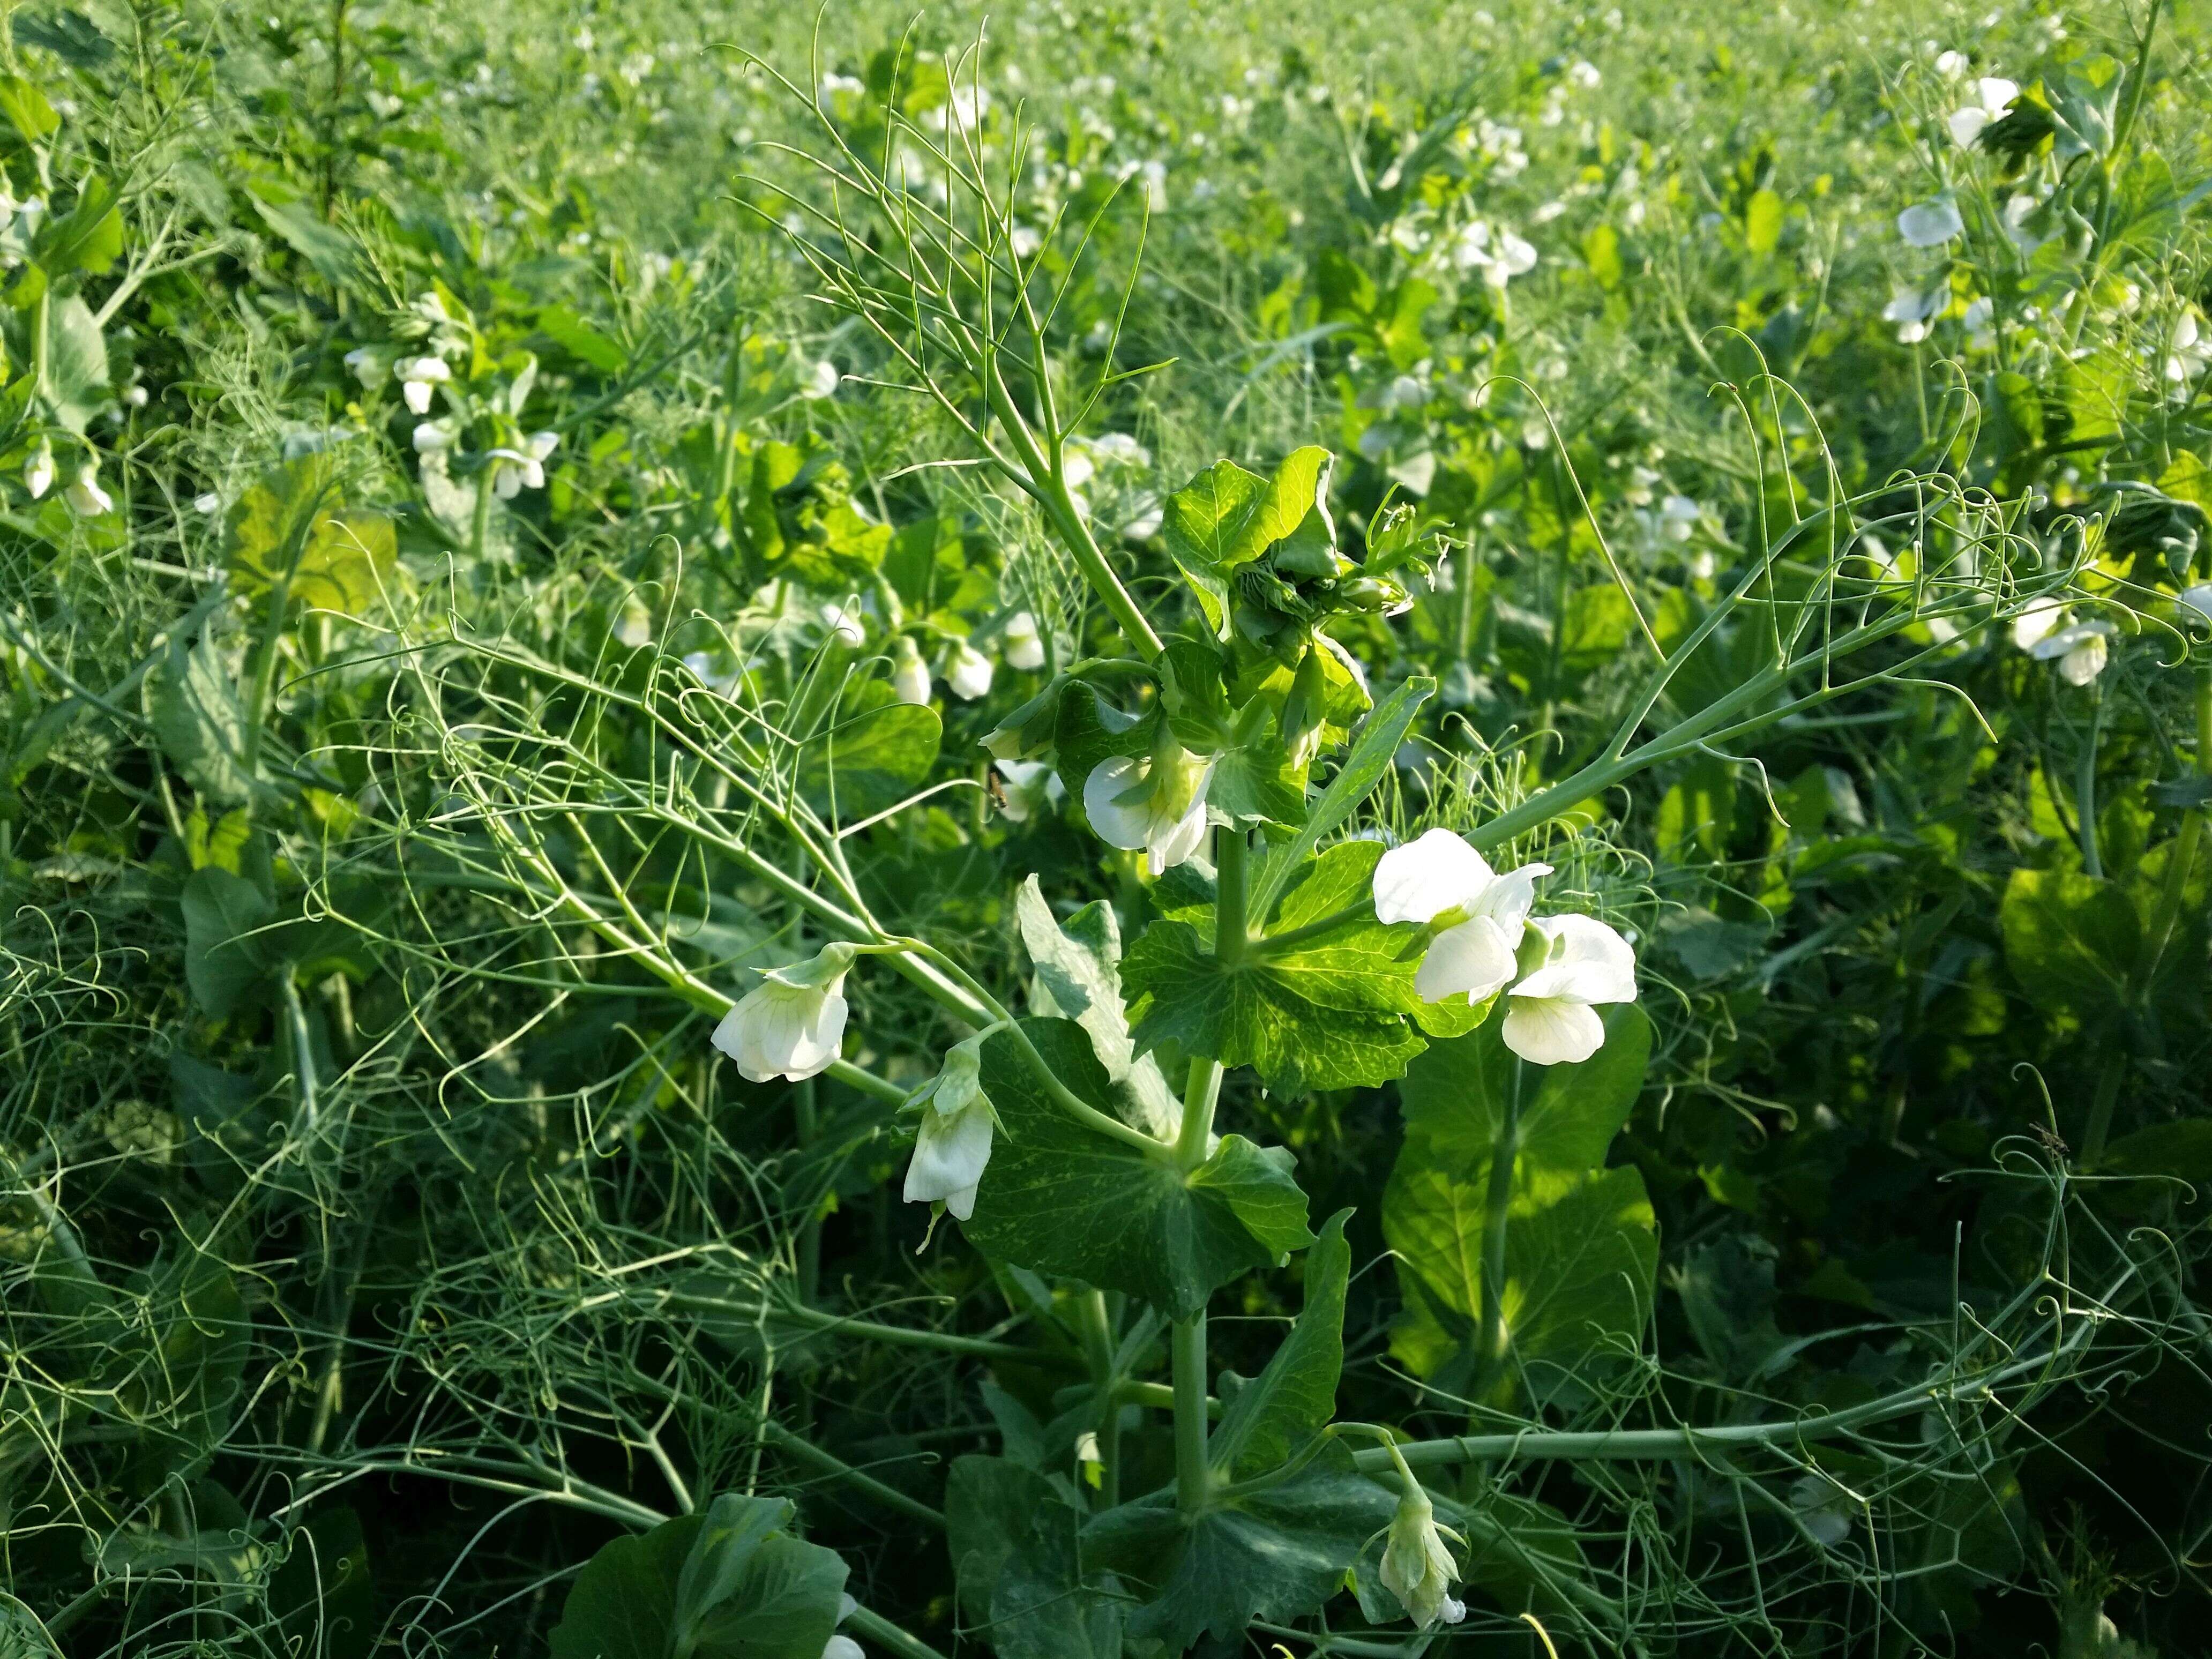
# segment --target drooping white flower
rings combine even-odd
[[[902,703],[927,706],[931,699],[932,677],[917,646],[911,638],[902,634],[894,643],[890,684],[895,697]]]
[[[2170,349],[2163,368],[2168,383],[2181,387],[2212,363],[2212,331],[2203,328],[2196,308],[2188,307],[2178,315],[2170,338]]]
[[[1962,76],[1969,66],[1970,60],[1964,52],[1949,48],[1939,54],[1934,62],[1936,72],[1947,79],[1954,79]]]
[[[547,430],[531,434],[520,448],[502,447],[485,452],[491,466],[492,485],[495,495],[501,500],[512,500],[524,489],[543,489],[545,480],[543,462],[558,445],[558,434]]]
[[[403,397],[409,410],[418,416],[428,413],[435,386],[450,381],[453,374],[448,365],[441,359],[431,355],[403,360],[394,364],[394,372],[402,381]]]
[[[121,400],[126,407],[136,409],[145,407],[149,398],[149,394],[145,386],[134,384],[125,388],[121,395]]]
[[[1449,1593],[1458,1571],[1435,1520],[1433,1504],[1413,1481],[1408,1479],[1388,1533],[1378,1575],[1382,1583],[1400,1601],[1416,1625],[1425,1628],[1442,1620],[1455,1624],[1464,1615],[1463,1607]]]
[[[1659,510],[1662,532],[1668,539],[1676,542],[1686,542],[1691,538],[1702,514],[1702,507],[1694,499],[1678,495],[1669,495],[1663,499]]]
[[[837,1060],[849,1007],[842,988],[856,954],[850,945],[834,941],[809,960],[766,972],[760,984],[727,1012],[712,1036],[713,1046],[736,1060],[741,1074],[751,1082],[766,1082],[780,1076],[796,1082],[818,1074]]]
[[[825,1644],[821,1659],[866,1659],[865,1651],[854,1639],[841,1633],[833,1633]],[[836,1622],[841,1625],[858,1609],[859,1603],[848,1592],[840,1595],[840,1606]]]
[[[353,372],[364,389],[373,388],[386,374],[386,353],[379,348],[362,345],[349,351],[343,357],[344,365]]]
[[[1985,351],[1995,345],[1994,310],[1993,301],[1988,296],[1978,296],[1970,302],[1961,318],[1961,323],[1967,334],[1969,346],[1974,349]]]
[[[1531,920],[1528,970],[1510,991],[1501,1034],[1509,1049],[1530,1064],[1547,1065],[1585,1060],[1603,1044],[1605,1031],[1595,1006],[1637,1000],[1634,949],[1616,930],[1590,916],[1570,915]]]
[[[1383,854],[1374,872],[1372,890],[1377,920],[1386,924],[1415,922],[1435,929],[1415,976],[1416,992],[1426,1002],[1464,995],[1471,1004],[1487,1000],[1511,981],[1537,878],[1552,872],[1547,865],[1531,864],[1501,875],[1457,834],[1438,828]]]
[[[1954,143],[1963,149],[1972,145],[1987,126],[2002,116],[2021,91],[2017,82],[2000,77],[1982,77],[1972,82],[1969,88],[1971,100],[1953,112],[1946,123]]]
[[[2098,678],[2106,665],[2109,656],[2108,639],[2114,631],[2113,625],[2100,618],[2070,624],[2048,635],[2029,647],[2029,654],[2038,660],[2057,659],[2060,676],[2073,686],[2085,686]]]
[[[1036,617],[1029,610],[1021,610],[1009,617],[1003,629],[1004,656],[1008,666],[1028,672],[1042,667],[1047,659]]]
[[[819,613],[822,622],[830,632],[836,642],[847,647],[856,649],[866,643],[865,617],[857,610],[842,604],[832,603],[822,606]]]
[[[113,510],[113,499],[98,483],[98,463],[94,460],[86,462],[64,491],[64,499],[75,514],[88,517],[102,515]]]
[[[980,1181],[990,1158],[995,1119],[981,1078],[981,1036],[955,1044],[946,1054],[940,1072],[926,1088],[921,1098],[922,1115],[902,1193],[908,1202],[944,1201],[949,1212],[963,1222],[971,1217]]]
[[[1048,761],[1024,761],[1016,759],[994,761],[994,768],[1003,783],[1003,815],[1011,822],[1024,823],[1064,793],[1056,769]]]
[[[209,491],[196,496],[191,504],[194,510],[204,516],[211,516],[220,510],[222,503],[219,495]]]
[[[455,435],[445,422],[424,420],[412,429],[411,446],[419,456],[445,452],[451,448],[455,441]]]
[[[833,361],[823,359],[813,363],[800,383],[799,396],[811,402],[827,399],[836,395],[841,379],[841,371]]]
[[[1897,289],[1881,314],[1884,319],[1897,325],[1897,338],[1903,343],[1913,343],[1927,337],[1929,319],[1948,302],[1948,287],[1938,284],[1925,290]]]
[[[1202,844],[1207,823],[1204,795],[1212,769],[1169,740],[1162,745],[1163,752],[1146,757],[1116,757],[1102,763],[1091,772],[1085,784],[1084,806],[1094,830],[1113,847],[1146,853],[1149,872],[1155,878],[1193,856]]]
[[[33,500],[41,499],[52,486],[56,474],[55,459],[49,443],[42,440],[40,446],[26,461],[24,471],[24,486]]]
[[[994,677],[993,661],[963,640],[955,644],[945,666],[945,678],[951,691],[964,701],[973,701],[988,694]]]
[[[2199,583],[2184,589],[2177,596],[2178,605],[2183,608],[2185,619],[2212,626],[2212,583]]]
[[[1954,201],[1948,193],[1905,209],[1897,216],[1897,228],[1899,234],[1909,246],[1925,248],[1943,246],[1963,233],[1963,221]]]
[[[2012,638],[2015,647],[2029,652],[2059,626],[2065,615],[2065,606],[2057,599],[2044,598],[2032,602],[2015,617],[2012,628]]]

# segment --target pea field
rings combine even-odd
[[[2212,18],[2204,0],[1803,0],[1708,9],[1640,0],[11,0],[0,21],[0,1659],[2190,1659],[2212,1652]]]

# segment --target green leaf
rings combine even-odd
[[[1082,1534],[1085,1560],[1121,1575],[1145,1601],[1127,1616],[1131,1636],[1163,1642],[1170,1652],[1181,1652],[1209,1631],[1225,1642],[1237,1641],[1255,1620],[1284,1622],[1314,1612],[1338,1592],[1364,1543],[1391,1521],[1396,1501],[1389,1492],[1353,1468],[1348,1449],[1332,1442],[1312,1464],[1293,1477],[1223,1499],[1194,1516],[1177,1510],[1172,1490],[1120,1506],[1092,1519]]]
[[[666,1659],[675,1622],[676,1584],[692,1543],[704,1524],[704,1517],[695,1514],[667,1522],[640,1536],[617,1538],[601,1547],[580,1570],[564,1603],[562,1618],[549,1638],[551,1659]]]
[[[16,74],[0,75],[0,112],[26,141],[33,144],[54,132],[59,125],[59,118],[39,86]]]
[[[1087,1591],[1081,1576],[1078,1536],[1084,1518],[1046,1476],[1004,1459],[970,1455],[954,1461],[946,1485],[945,1513],[963,1620],[971,1631],[985,1632],[999,1659],[1120,1659],[1120,1611],[1112,1597]]]
[[[1053,741],[1054,763],[1068,794],[1079,800],[1091,772],[1109,759],[1149,755],[1158,718],[1156,713],[1141,718],[1130,716],[1108,703],[1087,685],[1071,681],[1061,690],[1054,717]]]
[[[149,681],[148,702],[150,720],[160,748],[182,776],[204,800],[221,809],[249,804],[261,787],[244,763],[246,718],[236,696],[236,677],[209,629],[204,629],[196,642],[188,645],[181,629],[171,637],[164,660]]]
[[[848,1569],[836,1553],[782,1532],[793,1510],[788,1501],[726,1494],[702,1512],[664,1522],[641,1536],[617,1539],[601,1548],[580,1571],[550,1638],[551,1659],[666,1659],[674,1653],[696,1659],[818,1659],[836,1628]]]
[[[368,616],[386,593],[398,560],[392,521],[380,514],[345,506],[339,460],[320,451],[269,470],[234,504],[228,517],[226,556],[238,592],[254,595],[285,585],[287,603],[359,617]]]
[[[1210,626],[1224,639],[1229,638],[1229,580],[1237,568],[1255,560],[1270,547],[1291,536],[1315,512],[1327,522],[1326,498],[1334,458],[1326,449],[1307,446],[1289,455],[1268,481],[1227,460],[1219,460],[1167,499],[1162,524],[1170,553],[1197,596]]]
[[[185,884],[181,902],[186,933],[185,972],[188,985],[206,1014],[220,1019],[240,1009],[266,979],[275,964],[270,938],[263,932],[276,914],[273,900],[254,884],[212,865],[195,872]]]
[[[2121,1012],[2128,1006],[2130,981],[2140,951],[2140,928],[2136,910],[2118,884],[2077,872],[2021,869],[2013,872],[2000,906],[1999,921],[2008,966],[2027,995],[2041,1007],[2089,1018]]]
[[[46,390],[47,406],[55,422],[82,436],[93,418],[107,407],[110,400],[110,368],[105,337],[92,312],[80,295],[71,295],[54,300],[47,308],[48,348]],[[32,316],[18,313],[8,316],[7,342],[11,360],[26,365],[33,360]]]
[[[124,250],[124,226],[114,187],[97,173],[87,177],[70,212],[42,223],[33,242],[32,257],[52,279],[76,272],[96,274],[107,270]]]
[[[1237,1392],[1208,1441],[1208,1460],[1218,1473],[1229,1479],[1247,1479],[1280,1466],[1334,1418],[1343,1357],[1342,1331],[1351,1253],[1343,1234],[1350,1209],[1334,1215],[1321,1231],[1304,1263],[1304,1304],[1297,1320],[1260,1375]]]
[[[963,1229],[980,1249],[1014,1265],[1139,1295],[1184,1319],[1200,1311],[1212,1291],[1254,1268],[1273,1264],[1312,1241],[1290,1152],[1228,1135],[1206,1163],[1185,1176],[1164,1153],[1155,1157],[1083,1126],[1054,1103],[1011,1032],[1000,1031],[985,1042],[984,1058],[991,1098],[1006,1130],[981,1178],[975,1213]],[[1104,1112],[1113,1110],[1113,1091],[1081,1026],[1063,1019],[1030,1018],[1021,1024],[1053,1074],[1082,1100]]]
[[[1407,1312],[1392,1337],[1396,1357],[1443,1389],[1463,1389],[1477,1382],[1492,1174],[1516,1087],[1521,1091],[1505,1215],[1504,1297],[1510,1362],[1540,1401],[1559,1393],[1640,1333],[1649,1315],[1656,1259],[1656,1224],[1640,1172],[1632,1168],[1596,1169],[1632,1108],[1650,1056],[1650,1024],[1632,1004],[1606,1009],[1607,1042],[1589,1061],[1543,1067],[1527,1066],[1505,1048],[1498,1024],[1432,1047],[1409,1071],[1401,1091],[1408,1135],[1385,1193],[1384,1237],[1397,1255]]]
[[[353,240],[296,202],[274,202],[255,194],[250,198],[264,222],[288,246],[305,258],[312,268],[337,288],[362,287],[366,275],[361,254]]]
[[[1124,963],[1124,982],[1134,998],[1135,1039],[1140,1052],[1172,1042],[1186,1054],[1256,1068],[1268,1088],[1280,1093],[1382,1085],[1399,1076],[1424,1043],[1401,1015],[1372,1011],[1372,994],[1345,953],[1327,946],[1281,957],[1248,956],[1224,964],[1192,923],[1163,919],[1140,936]]]
[[[1268,921],[1274,902],[1322,839],[1350,817],[1388,771],[1418,709],[1436,690],[1434,679],[1415,675],[1398,688],[1363,721],[1350,752],[1307,814],[1305,823],[1288,843],[1270,854],[1254,879],[1251,913],[1263,925]]]
[[[835,723],[807,742],[800,769],[801,787],[820,810],[828,811],[833,789],[837,817],[848,823],[895,805],[920,787],[934,765],[942,744],[942,720],[931,706],[903,703],[883,680],[856,680],[847,687]]]
[[[1062,923],[1055,921],[1035,874],[1027,878],[1017,896],[1017,921],[1033,965],[1028,995],[1030,1010],[1038,1016],[1073,1019],[1086,1031],[1115,1097],[1115,1115],[1164,1141],[1172,1141],[1181,1127],[1181,1104],[1152,1055],[1138,1055],[1130,1037],[1119,973],[1121,952],[1118,919],[1110,903],[1100,900],[1085,906]]]
[[[1763,255],[1771,253],[1778,248],[1784,222],[1784,205],[1779,195],[1771,189],[1761,189],[1753,194],[1746,208],[1745,231],[1747,246],[1752,253]]]

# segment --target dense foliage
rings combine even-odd
[[[0,24],[0,1656],[552,1653],[558,1659],[1151,1659],[1179,1652],[2185,1656],[2212,1618],[2212,85],[2201,8],[1738,9],[1181,4],[829,9],[33,0]]]

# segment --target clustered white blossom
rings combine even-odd
[[[2067,607],[2055,599],[2041,599],[2028,605],[2014,621],[2012,634],[2014,645],[2037,660],[2057,660],[2061,678],[2075,686],[2086,686],[2100,676],[2108,661],[2109,639],[2116,632],[2112,623],[2100,618],[2073,621]]]
[[[1637,1000],[1634,949],[1616,929],[1587,915],[1532,917],[1535,883],[1553,869],[1538,862],[1501,874],[1458,835],[1440,827],[1383,854],[1375,871],[1372,889],[1376,917],[1386,924],[1413,922],[1430,931],[1415,983],[1418,994],[1430,1003],[1462,996],[1472,1006],[1504,993],[1509,1000],[1500,1034],[1510,1051],[1532,1064],[1547,1065],[1585,1060],[1602,1045],[1606,1032],[1596,1006]]]
[[[1208,821],[1205,798],[1213,764],[1183,750],[1172,738],[1164,738],[1150,757],[1115,757],[1097,764],[1085,779],[1084,809],[1094,830],[1113,847],[1145,853],[1149,873],[1155,877],[1194,856],[1203,841]]]

